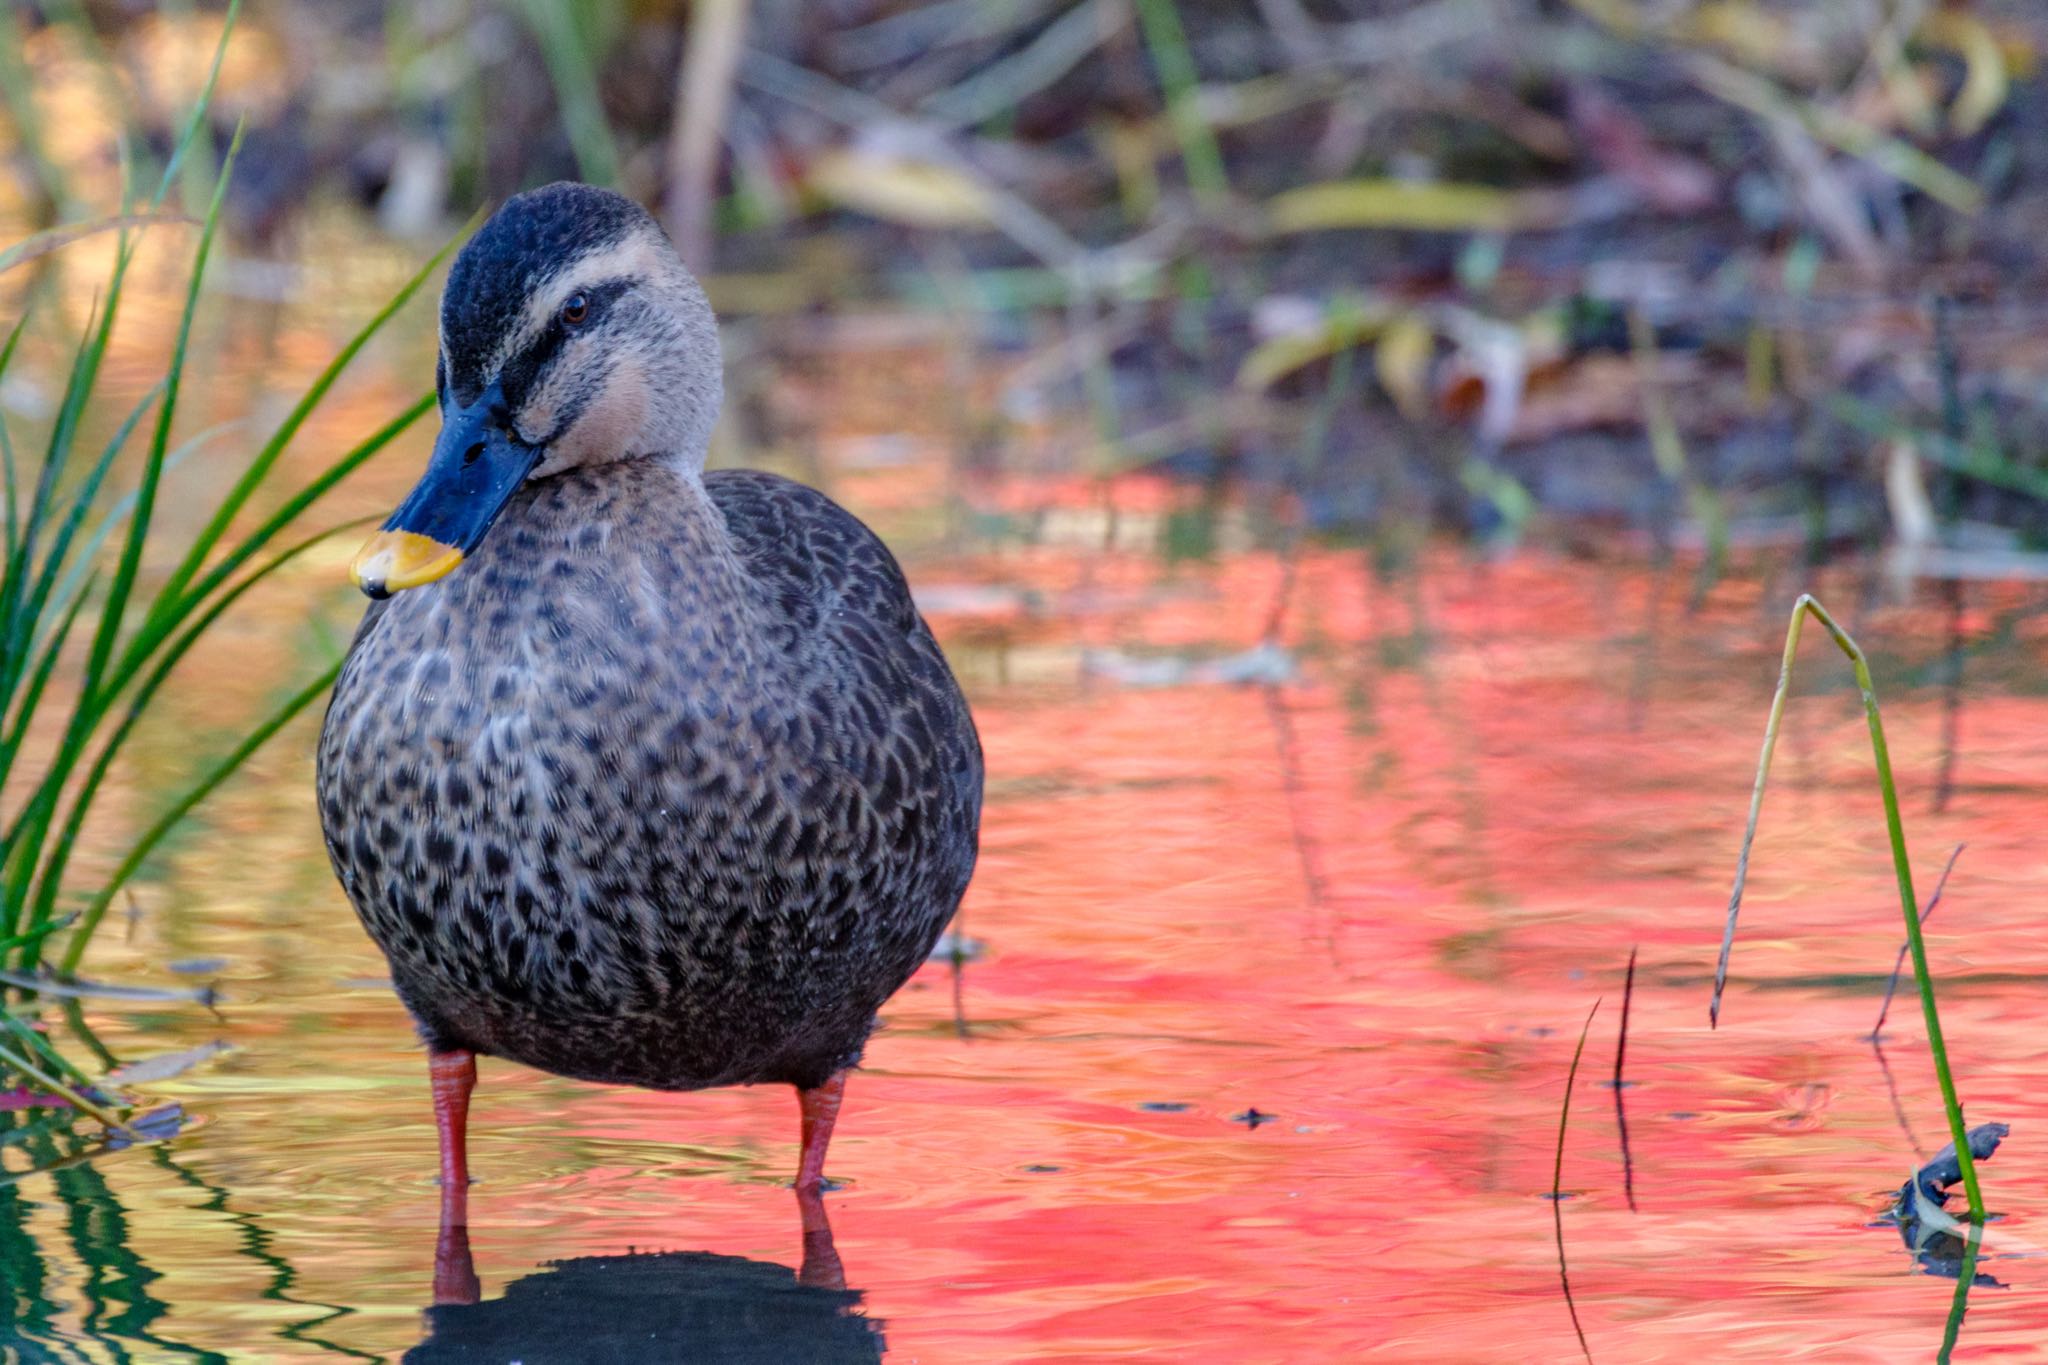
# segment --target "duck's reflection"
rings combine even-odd
[[[434,1307],[427,1311],[428,1337],[404,1358],[409,1362],[516,1358],[531,1362],[693,1361],[718,1362],[876,1362],[886,1347],[879,1324],[856,1311],[862,1295],[848,1290],[823,1203],[816,1194],[798,1195],[803,1235],[802,1265],[795,1275],[784,1265],[704,1252],[648,1253],[578,1258],[553,1264],[511,1283],[502,1297],[482,1303],[465,1222],[443,1220],[435,1253]]]

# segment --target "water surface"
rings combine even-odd
[[[781,385],[805,437],[740,450],[818,481],[890,536],[971,693],[990,761],[982,863],[959,926],[972,960],[930,966],[889,1006],[834,1141],[830,1209],[848,1292],[799,1287],[795,1101],[775,1088],[671,1096],[577,1084],[486,1060],[472,1118],[472,1255],[485,1303],[431,1311],[437,1196],[422,1054],[321,854],[310,783],[311,721],[291,729],[167,849],[87,962],[94,977],[164,987],[217,983],[221,1003],[94,1004],[86,1016],[109,1053],[129,1063],[225,1041],[224,1051],[132,1091],[190,1116],[177,1137],[30,1174],[0,1189],[0,1325],[20,1359],[568,1358],[644,1329],[648,1360],[1580,1359],[1561,1288],[1549,1192],[1567,1064],[1597,999],[1565,1152],[1563,1222],[1577,1309],[1594,1359],[1927,1359],[1942,1339],[1955,1294],[1874,1221],[1915,1163],[1946,1139],[1919,1016],[1902,997],[1877,1053],[1867,1040],[1901,932],[1861,714],[1841,662],[1811,642],[1765,815],[1723,1026],[1710,1033],[1705,1008],[1727,886],[1791,596],[1813,586],[1860,632],[1876,663],[1923,889],[1958,842],[1968,843],[1928,937],[1969,1116],[2014,1125],[1984,1176],[1993,1225],[1958,1356],[2023,1350],[2048,1331],[2039,1227],[2048,1167],[2036,1024],[2048,991],[2048,816],[2038,595],[1973,587],[1951,798],[1932,811],[1943,754],[1943,609],[1894,605],[1855,567],[1812,578],[1749,562],[1688,611],[1686,576],[1614,556],[1484,558],[1444,545],[1390,571],[1374,548],[1296,542],[1285,507],[1139,476],[1108,480],[967,472],[933,393],[951,371],[941,355],[822,351]],[[360,604],[341,580],[348,537],[266,593],[191,665],[128,775],[113,820],[141,820],[262,704],[285,695],[345,641]],[[324,359],[353,316],[312,306],[261,322],[227,299],[208,314],[226,358],[192,423],[278,411],[272,392]],[[309,436],[314,455],[360,435],[425,382],[428,334],[383,343]],[[1625,1097],[1637,1208],[1627,1205],[1611,1075],[1624,965],[1638,949]],[[325,509],[334,519],[390,505],[422,457],[424,432]],[[70,1148],[18,1125],[0,1148],[8,1171],[63,1164]],[[233,475],[227,457],[182,472],[196,489]]]

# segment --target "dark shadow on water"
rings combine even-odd
[[[552,1263],[511,1283],[502,1297],[485,1302],[449,1302],[477,1292],[465,1226],[443,1226],[436,1258],[436,1306],[426,1310],[427,1338],[403,1358],[415,1365],[443,1362],[519,1360],[529,1365],[574,1365],[581,1362],[702,1362],[706,1365],[783,1365],[787,1362],[879,1362],[886,1348],[881,1323],[860,1314],[861,1291],[847,1289],[821,1202],[799,1198],[804,1230],[803,1268],[706,1252],[666,1252],[584,1257]]]

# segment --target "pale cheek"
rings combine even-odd
[[[544,477],[568,468],[606,463],[617,458],[641,453],[641,438],[650,408],[651,396],[644,369],[636,359],[621,358],[606,379],[604,387],[585,407],[573,426],[552,443],[545,459],[531,477]],[[547,404],[550,415],[557,405]]]
[[[608,378],[604,390],[582,415],[571,434],[578,463],[598,462],[640,452],[635,448],[648,417],[650,393],[643,367],[634,359],[622,358]]]

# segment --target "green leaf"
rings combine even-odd
[[[109,231],[163,224],[188,224],[196,221],[183,214],[140,213],[112,215],[77,223],[60,225],[34,233],[0,252],[0,273],[44,256],[80,240]]]
[[[153,206],[161,204],[178,173],[179,167],[205,125],[205,118],[211,104],[230,38],[236,27],[242,0],[231,0],[223,17],[223,25],[206,78],[189,114],[185,125],[165,166],[157,188],[150,201]],[[221,179],[227,178],[224,166]]]
[[[104,742],[95,761],[81,783],[43,871],[42,892],[32,924],[47,923],[49,908],[96,794],[127,739],[146,712],[153,697],[178,664],[221,615],[253,587],[315,545],[337,533],[377,519],[370,515],[320,532],[283,551],[219,597],[159,655],[155,667],[133,693],[123,717]]]
[[[144,463],[128,530],[93,636],[80,687],[80,697],[50,776],[59,786],[76,763],[113,694],[104,681],[139,568],[162,473],[205,269],[217,231],[226,192],[243,138],[244,125],[239,127],[229,148],[197,246],[149,451]],[[51,917],[68,847],[62,845],[46,865],[29,912],[31,927]],[[57,786],[45,779],[50,794],[45,808],[54,813]],[[47,829],[47,814],[31,829]]]
[[[1312,184],[1278,194],[1266,204],[1269,226],[1276,233],[1352,228],[1365,228],[1443,231],[1504,231],[1538,224],[1555,215],[1553,196],[1537,191],[1513,191],[1473,184],[1376,179],[1360,179]]]
[[[115,894],[177,823],[239,767],[244,761],[310,704],[327,693],[339,675],[343,661],[338,660],[284,704],[215,765],[136,841],[101,891],[89,902],[67,944],[59,969],[66,974],[74,971]]]
[[[392,316],[410,300],[445,259],[466,240],[479,221],[475,219],[436,253],[348,342],[316,379],[254,458],[159,592],[150,614],[151,621],[175,610],[188,584],[222,538],[228,526],[273,467],[297,432],[330,390],[341,372]]]

